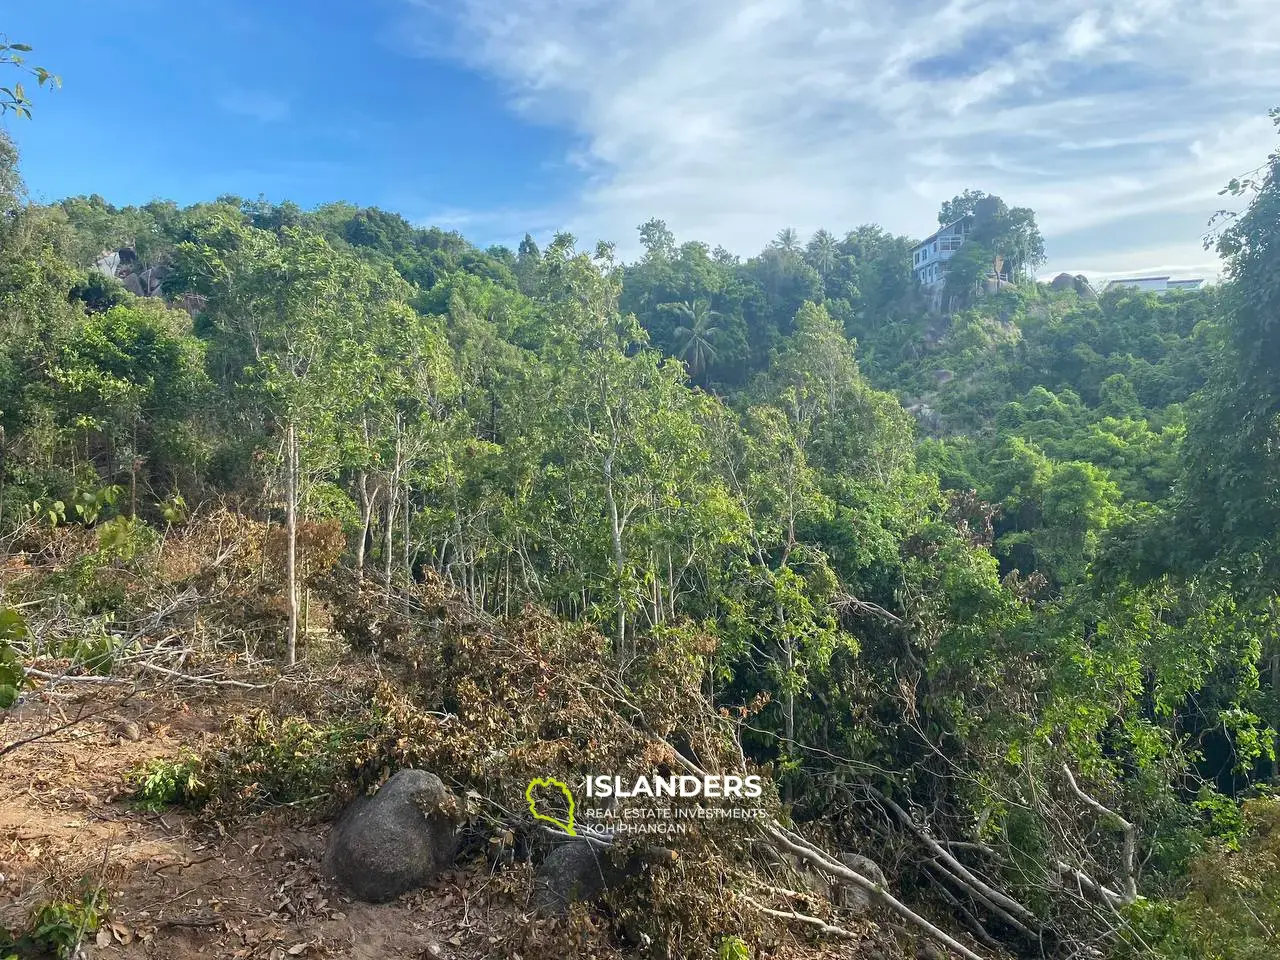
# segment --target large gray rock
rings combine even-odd
[[[858,854],[848,853],[841,853],[838,858],[842,864],[868,880],[888,890],[887,881],[880,867],[871,859]],[[867,890],[855,885],[842,883],[839,888],[838,906],[857,912],[864,912],[875,902],[873,897]]]
[[[533,901],[534,908],[545,914],[565,913],[572,902],[592,902],[623,879],[624,871],[611,861],[609,851],[601,846],[580,840],[561,844],[544,859],[536,872]]]
[[[670,848],[656,845],[632,851],[621,865],[615,863],[611,851],[605,845],[578,840],[560,845],[543,860],[535,874],[533,905],[542,914],[565,914],[571,903],[595,901],[610,889],[641,873],[672,868],[679,859],[678,852]]]
[[[460,806],[436,775],[418,770],[402,770],[389,779],[373,796],[359,797],[341,814],[330,835],[325,857],[325,871],[356,899],[374,903],[385,902],[424,884],[452,861],[456,851]]]

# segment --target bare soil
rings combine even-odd
[[[520,955],[496,930],[508,928],[528,882],[528,868],[519,864],[497,875],[479,866],[447,872],[427,889],[382,907],[350,902],[320,876],[318,866],[328,826],[284,809],[228,827],[181,811],[141,812],[128,803],[123,776],[141,761],[211,746],[224,720],[252,705],[221,690],[203,697],[183,698],[160,692],[116,702],[91,689],[54,702],[35,700],[13,709],[0,730],[0,742],[12,742],[84,712],[90,719],[0,757],[0,926],[23,928],[32,910],[44,903],[73,897],[84,882],[103,885],[109,906],[108,920],[86,941],[85,957],[186,959],[199,957],[260,958],[476,958]]]

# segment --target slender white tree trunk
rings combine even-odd
[[[613,472],[614,452],[612,448],[610,452],[605,458],[604,468],[606,504],[610,519],[612,547],[616,585],[617,622],[616,627],[616,655],[622,660],[625,656],[626,620],[626,606],[623,586],[624,556],[620,517],[613,488]]]
[[[361,530],[356,549],[356,567],[357,573],[363,576],[364,571],[367,543],[372,522],[374,497],[370,495],[368,487],[368,476],[366,471],[360,471],[357,488],[360,500],[361,516]]]
[[[387,500],[384,545],[384,588],[389,598],[391,589],[393,566],[393,543],[397,496],[401,466],[402,449],[401,444],[401,421],[397,415],[394,459],[392,475],[387,485]]]
[[[285,459],[286,463],[287,535],[286,568],[288,621],[286,635],[286,650],[287,662],[291,666],[296,663],[299,606],[298,601],[296,558],[297,532],[298,472],[296,427],[291,419],[286,430]]]

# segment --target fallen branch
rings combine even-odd
[[[78,714],[70,720],[64,719],[62,723],[50,728],[0,746],[0,758],[23,747],[49,738],[63,731],[74,727],[84,722],[114,711],[120,704],[111,703],[96,710],[87,713],[83,712],[83,706]],[[124,702],[128,701],[127,697]]]
[[[25,666],[24,673],[29,677],[33,677],[51,682],[64,682],[113,685],[132,685],[133,681],[117,677],[94,675],[71,675],[66,673],[56,674]]]
[[[1025,907],[1002,892],[992,887],[976,876],[925,830],[920,827],[897,803],[879,791],[871,788],[878,798],[897,818],[912,833],[934,854],[958,884],[986,903],[1007,922],[1033,939],[1038,937],[1029,927],[1040,923],[1035,915]]]
[[[779,919],[798,922],[813,928],[822,935],[847,940],[860,940],[859,935],[847,929],[832,925],[817,917],[811,915],[801,914],[793,910],[779,910],[767,907],[749,897],[743,895],[742,899],[764,915]]]
[[[141,669],[175,678],[184,682],[253,690],[268,689],[272,684],[253,684],[241,681],[211,677],[203,677],[190,675],[149,663],[144,663],[139,665]]]
[[[1124,890],[1121,902],[1125,904],[1132,903],[1137,900],[1138,895],[1136,879],[1136,826],[1083,791],[1079,786],[1068,765],[1064,763],[1062,768],[1072,792],[1079,800],[1111,822],[1121,830],[1123,837],[1123,848],[1122,853]]]
[[[1126,902],[1122,894],[1096,881],[1082,871],[1069,865],[1062,861],[1056,861],[1054,865],[1055,869],[1061,876],[1069,878],[1075,882],[1082,895],[1086,891],[1093,895],[1094,899],[1109,907],[1123,906]]]
[[[170,677],[188,683],[219,686],[253,690],[268,689],[272,684],[257,684],[211,676],[199,676],[186,674],[151,663],[139,663],[137,668]],[[52,682],[65,682],[133,686],[136,681],[112,676],[56,674],[29,667],[24,669],[26,675]]]
[[[978,918],[943,884],[939,883],[936,889],[980,942],[993,949],[1000,950],[1001,945],[986,929]],[[935,872],[942,872],[942,868],[938,866],[936,862],[930,861],[928,865],[934,868]]]
[[[936,941],[968,960],[985,960],[982,956],[967,947],[896,899],[887,889],[835,860],[800,836],[785,829],[774,820],[767,820],[761,826],[766,835],[775,843],[836,879],[860,888],[892,912]],[[695,776],[707,776],[704,771],[664,740],[651,734],[655,739],[664,744],[675,761]],[[795,919],[802,915],[785,914],[789,918]]]
[[[790,852],[835,878],[861,888],[891,911],[936,941],[968,960],[984,960],[981,956],[970,949],[896,899],[885,888],[847,867],[833,860],[803,839],[770,821],[763,824],[763,828],[767,835]]]

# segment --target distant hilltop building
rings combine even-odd
[[[921,285],[928,288],[945,284],[946,264],[967,238],[973,226],[974,216],[966,216],[940,228],[914,248],[912,254],[914,275]]]
[[[976,224],[996,215],[1003,205],[998,197],[984,197],[974,205],[973,212],[944,225],[912,249],[912,263],[913,275],[928,295],[932,296],[936,310],[946,281],[948,263],[969,237]],[[1009,274],[1003,271],[1003,257],[994,262],[987,281],[997,284],[1009,281]]]
[[[1152,292],[1162,295],[1175,290],[1200,290],[1205,282],[1202,278],[1173,280],[1168,276],[1157,276],[1120,279],[1114,280],[1108,284],[1107,289],[1114,287],[1131,287],[1143,292]]]

